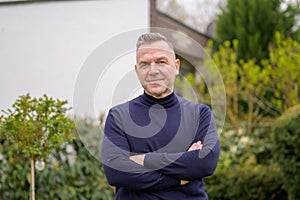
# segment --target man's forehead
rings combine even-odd
[[[173,53],[173,49],[171,49],[171,47],[164,41],[156,41],[158,42],[148,43],[144,44],[139,47],[138,51],[149,51],[151,50],[156,51],[160,50],[161,51],[165,51]]]

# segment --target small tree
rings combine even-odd
[[[15,144],[17,149],[25,156],[29,158],[31,162],[31,171],[30,194],[31,200],[35,200],[34,171],[34,165],[35,161],[43,160],[48,157],[52,150],[73,139],[74,129],[75,128],[73,120],[69,119],[65,114],[70,108],[65,107],[67,103],[67,101],[54,100],[46,95],[40,98],[31,98],[29,94],[20,96],[12,105],[12,109],[8,109],[7,111],[1,111],[5,114],[0,116],[0,137],[5,140],[9,140]]]

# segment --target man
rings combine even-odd
[[[102,145],[102,160],[105,174],[109,183],[116,188],[115,199],[120,200],[186,200],[204,200],[208,198],[204,190],[203,178],[212,175],[217,165],[219,154],[219,142],[215,124],[211,111],[207,106],[190,102],[174,93],[174,82],[180,68],[180,61],[176,58],[172,44],[163,36],[157,33],[148,33],[140,36],[137,43],[135,71],[141,84],[144,89],[144,93],[138,97],[123,104],[113,107],[109,112],[106,120]]]

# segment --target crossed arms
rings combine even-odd
[[[146,154],[142,154],[138,155],[134,155],[129,157],[129,159],[140,165],[144,166],[144,162]],[[201,141],[196,141],[198,142],[193,143],[188,150],[188,152],[191,151],[203,149],[202,148],[203,145],[202,145]],[[184,185],[190,182],[187,180],[180,180],[180,185]]]
[[[154,152],[137,155],[131,155],[129,145],[125,133],[117,127],[114,121],[113,115],[110,113],[107,118],[105,129],[105,135],[102,144],[102,160],[104,169],[108,182],[113,186],[129,188],[137,190],[141,190],[154,191],[182,185],[194,180],[199,180],[213,173],[217,165],[219,154],[219,143],[214,121],[211,113],[209,109],[206,109],[203,114],[204,117],[200,118],[198,133],[206,133],[202,142],[199,140],[194,141],[189,148],[185,152],[175,153],[160,153]]]

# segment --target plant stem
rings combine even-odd
[[[34,164],[34,160],[32,157],[31,162],[31,176],[30,191],[30,200],[35,200],[35,175]]]

